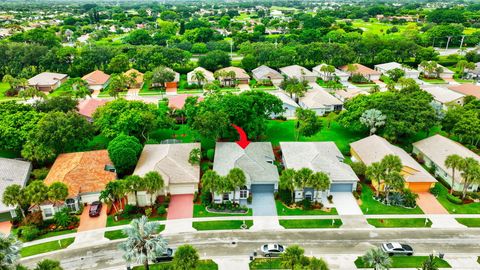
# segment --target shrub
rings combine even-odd
[[[31,241],[37,238],[40,234],[40,230],[37,228],[33,226],[23,226],[25,227],[20,227],[19,232],[21,235],[21,237],[27,241]]]
[[[360,199],[360,195],[359,194],[356,190],[352,192],[352,193],[355,198],[356,199],[358,199],[356,200]]]
[[[312,207],[311,201],[307,199],[303,199],[305,200],[302,200],[302,206],[303,210],[310,210]]]
[[[199,194],[198,191],[195,191],[193,201],[194,203],[197,202],[198,198],[199,198]]]
[[[405,206],[405,200],[404,196],[400,193],[396,192],[389,194],[389,201],[390,205]]]
[[[278,195],[281,201],[286,204],[289,205],[292,203],[292,199],[291,192],[287,190],[283,190],[281,188],[278,192]]]
[[[333,203],[333,195],[329,195],[327,198],[330,203]]]
[[[360,162],[352,162],[350,165],[353,171],[359,176],[365,176],[366,169],[366,165],[364,163]]]
[[[138,213],[139,209],[136,205],[128,204],[125,205],[125,206],[122,214],[127,216],[132,215]]]
[[[42,168],[38,169],[34,169],[32,172],[32,176],[37,180],[44,180],[48,174],[49,173],[49,169],[47,168]]]
[[[168,196],[165,196],[164,201],[164,203],[168,206],[170,202],[171,198],[170,195],[166,195]]]
[[[62,227],[68,227],[71,223],[72,221],[70,213],[68,208],[64,208],[57,212],[56,212],[53,219],[54,219],[56,225]]]
[[[417,206],[416,199],[418,198],[418,194],[412,192],[408,189],[405,189],[403,195],[404,202],[404,206],[408,207],[413,208]]]
[[[202,191],[200,198],[202,205],[206,206],[210,205],[212,196],[211,192],[207,191]]]
[[[460,204],[464,204],[463,203],[462,199],[461,199],[450,194],[446,194],[448,195],[446,196],[449,202],[450,201],[452,203],[460,205]]]
[[[356,189],[357,193],[360,194],[362,193],[363,186],[361,184],[357,184]]]
[[[157,209],[157,214],[161,216],[165,214],[166,214],[166,210],[165,206],[161,205],[163,206],[159,206]]]
[[[213,163],[211,162],[202,162],[200,166],[201,166],[201,170],[205,172],[206,171],[210,169],[211,167],[212,169]],[[208,156],[208,153],[207,154]]]
[[[249,195],[247,199],[247,203],[250,204],[251,204],[253,199],[252,196],[253,195]]]
[[[214,159],[215,150],[214,149],[211,149],[207,150],[207,159],[211,161],[215,160]]]
[[[439,185],[435,185],[434,187],[430,189],[430,193],[434,195],[434,196],[438,196],[439,195],[441,191],[441,187]]]
[[[152,212],[152,208],[146,208],[145,210],[145,214],[148,218],[149,217],[151,216],[153,211]]]
[[[369,81],[366,78],[359,74],[353,74],[351,77],[351,81],[354,83],[366,83]]]

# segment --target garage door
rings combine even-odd
[[[331,185],[331,187],[330,191],[333,192],[352,192],[353,184],[351,183],[335,183]]]
[[[274,185],[272,184],[255,184],[251,186],[251,190],[253,194],[258,193],[269,193],[273,194],[274,192]]]
[[[179,185],[181,184],[177,184],[173,185],[170,185],[169,190],[170,188],[170,193],[171,195],[190,194],[194,194],[196,190],[195,185],[193,184],[187,184]]]

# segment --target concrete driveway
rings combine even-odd
[[[347,192],[332,192],[331,195],[333,196],[333,200],[335,207],[337,210],[339,215],[363,215],[363,213],[358,205],[356,200],[352,194],[353,193]]]
[[[277,216],[277,214],[274,197],[273,190],[273,185],[252,185],[252,202],[253,216]]]

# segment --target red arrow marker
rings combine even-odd
[[[242,128],[234,124],[231,124],[237,131],[239,134],[240,140],[235,142],[243,149],[244,149],[249,145],[250,141],[249,141],[245,132]]]

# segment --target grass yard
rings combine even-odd
[[[195,269],[191,269],[194,270],[216,270],[218,269],[218,265],[216,263],[211,260],[200,260],[198,264]],[[165,262],[163,263],[153,264],[149,265],[150,270],[169,270],[174,269],[171,267],[173,267],[171,262]],[[132,268],[134,269],[132,270],[142,270],[146,269],[142,266],[137,266]]]
[[[338,228],[343,224],[341,220],[339,219],[295,219],[293,220],[279,220],[279,224],[285,228],[286,229],[299,229],[320,228]]]
[[[49,232],[40,236],[34,240],[49,238],[50,237],[52,237],[62,235],[73,233],[76,233],[77,231],[77,229],[71,229],[73,230],[69,230],[57,231]]]
[[[456,218],[457,222],[458,222],[468,227],[480,227],[480,218]]]
[[[311,137],[306,137],[300,136],[299,141],[331,141],[335,142],[337,146],[343,154],[348,154],[350,149],[349,144],[362,138],[365,137],[365,134],[354,132],[344,128],[334,121],[331,122],[330,127],[328,127],[328,123],[326,118],[322,118],[324,122],[324,126],[320,132]],[[291,120],[285,121],[272,120],[267,123],[266,135],[264,140],[272,142],[273,146],[278,146],[280,141],[295,141],[294,127],[295,121]]]
[[[215,148],[215,141],[210,139],[203,138],[185,124],[186,125],[177,125],[177,129],[158,129],[153,131],[149,133],[149,143],[159,143],[164,140],[169,139],[176,139],[181,141],[187,143],[195,142],[196,140],[200,140],[203,149],[211,149]]]
[[[392,218],[390,219],[367,219],[368,223],[376,227],[377,228],[414,228],[431,227],[432,223],[428,218],[426,223],[424,218]]]
[[[104,237],[110,240],[114,240],[126,238],[127,236],[122,232],[124,231],[120,229],[120,230],[107,231],[104,233]],[[164,226],[163,224],[159,226],[159,230],[158,231],[159,233],[163,231],[165,228],[165,224]]]
[[[8,98],[5,95],[6,91],[10,89],[10,85],[7,83],[0,82],[0,99],[4,98]]]
[[[250,262],[249,266],[251,270],[258,269],[284,269],[281,264],[281,260],[277,258],[257,258]]]
[[[229,213],[212,213],[207,211],[205,206],[200,204],[194,204],[193,215],[194,218],[209,217],[213,217],[232,216],[252,216],[252,209],[248,209],[250,210],[245,214],[237,213],[227,214]]]
[[[372,215],[375,214],[423,214],[423,211],[418,207],[411,209],[398,206],[389,206],[377,201],[373,198],[374,192],[368,185],[362,183],[361,203],[360,207],[363,213]]]
[[[107,222],[106,227],[112,227],[116,226],[125,225],[129,224],[134,217],[126,219],[120,219],[117,221],[115,221],[113,216],[109,215],[111,216],[107,216]],[[164,220],[167,218],[165,217],[152,217],[148,219],[150,220],[148,221],[157,221]]]
[[[67,247],[74,242],[74,237],[70,238],[68,238],[57,241],[53,241],[35,245],[30,246],[22,248],[20,252],[20,253],[22,257],[26,257],[49,252],[66,248]]]
[[[390,268],[421,268],[424,261],[427,260],[428,256],[394,256],[390,258],[392,262]],[[439,258],[435,258],[436,263],[439,268],[451,268],[451,266],[444,260]],[[361,257],[358,257],[355,261],[355,265],[359,268],[371,268],[370,266],[365,263]]]
[[[285,206],[281,201],[277,200],[275,201],[276,205],[277,213],[280,216],[302,215],[337,215],[338,213],[335,208],[331,208],[330,212],[317,209],[308,210],[298,209],[300,208],[291,209]]]
[[[440,193],[437,198],[437,199],[449,213],[456,214],[480,214],[480,203],[474,203],[458,205],[451,202],[447,199],[447,196],[448,192],[447,188],[440,183],[435,184],[440,185],[441,189],[440,188]]]
[[[223,221],[215,221],[197,222],[193,222],[192,224],[193,228],[200,231],[205,230],[237,230],[235,229],[241,230],[240,226],[243,224],[243,220],[227,220]],[[253,221],[251,220],[245,220],[245,224],[247,225],[247,228],[249,228],[253,225]]]

